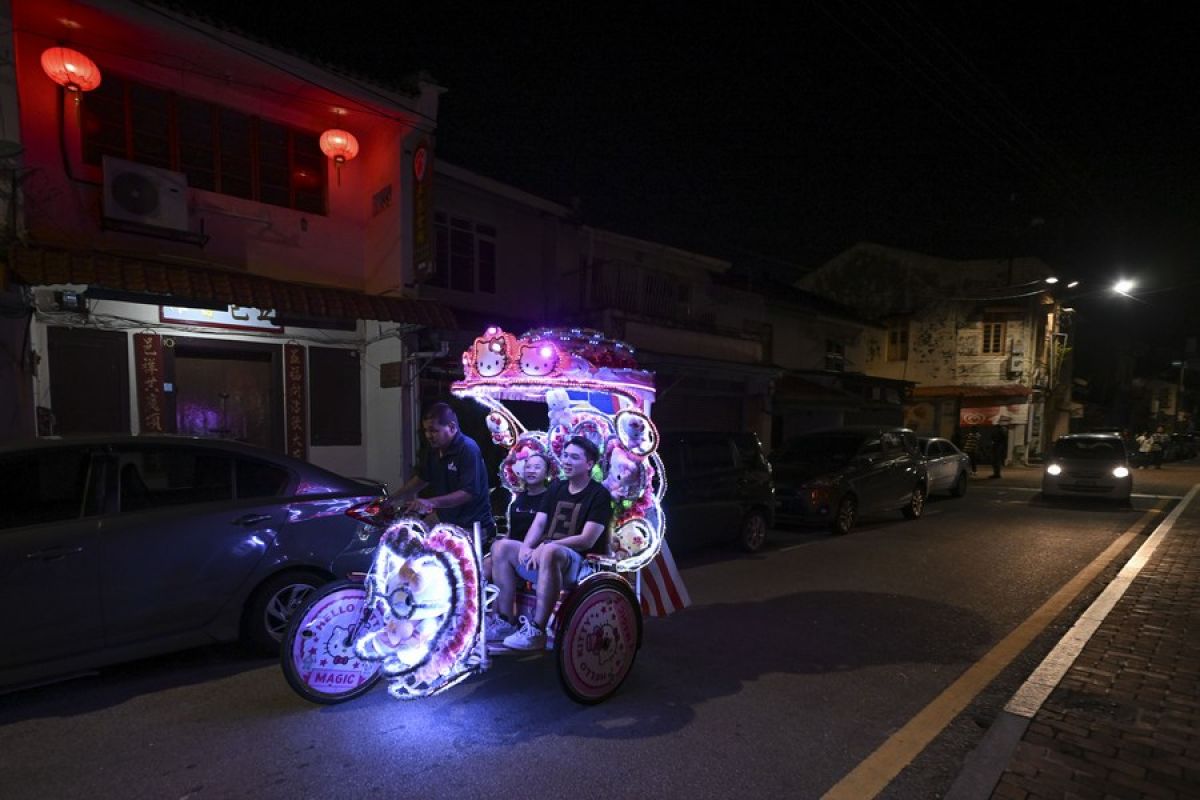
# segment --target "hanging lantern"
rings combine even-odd
[[[41,57],[41,64],[47,75],[55,82],[72,92],[84,92],[96,89],[101,83],[101,71],[91,59],[79,52],[65,47],[53,47],[45,50]]]
[[[340,186],[340,171],[341,165],[357,156],[359,149],[357,139],[349,132],[339,129],[330,129],[321,134],[319,142],[322,152],[334,161],[338,177],[338,183]]]

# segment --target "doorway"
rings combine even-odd
[[[283,409],[280,348],[275,345],[241,342],[177,338],[173,349],[171,370],[174,387],[174,416],[177,433],[192,436],[229,439],[283,452]]]

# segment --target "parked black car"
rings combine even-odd
[[[856,426],[809,433],[791,439],[772,457],[778,501],[778,518],[781,523],[826,524],[835,534],[846,534],[861,515],[898,510],[908,519],[921,517],[928,491],[926,468],[913,431],[902,427]]]
[[[749,553],[761,549],[774,522],[775,503],[771,467],[756,435],[749,433],[689,432],[662,432],[659,448],[666,472],[667,490],[663,502],[666,518],[666,538],[672,552],[681,552],[717,542],[735,542]]]
[[[347,509],[381,494],[383,487],[340,476],[307,463],[258,448],[225,441],[182,437],[105,436],[74,439],[48,439],[0,447],[0,605],[7,610],[7,644],[0,649],[0,685],[14,684],[218,641],[241,638],[263,653],[277,648],[290,613],[316,585],[368,568],[380,531],[347,515]]]

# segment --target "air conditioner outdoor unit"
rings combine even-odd
[[[186,176],[180,173],[127,161],[107,156],[103,156],[103,214],[107,219],[172,230],[189,231],[188,208],[188,189]]]

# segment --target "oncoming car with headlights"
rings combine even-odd
[[[1126,449],[1120,437],[1114,434],[1090,433],[1065,435],[1054,442],[1043,471],[1042,492],[1044,497],[1097,497],[1129,502],[1132,490],[1132,479]]]

